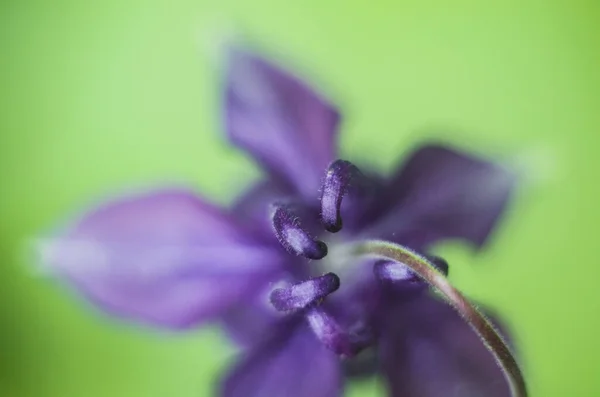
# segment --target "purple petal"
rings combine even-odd
[[[439,239],[452,238],[463,238],[479,247],[485,242],[505,207],[515,184],[514,175],[501,166],[440,146],[424,146],[416,151],[389,181],[387,191],[380,202],[378,219],[368,230],[369,235],[411,246],[420,249]]]
[[[234,366],[224,381],[221,393],[222,397],[253,397],[274,396],[297,397],[334,397],[342,395],[343,384],[341,370],[338,358],[318,342],[302,321],[298,322],[296,318],[279,327],[272,337],[252,350]]]
[[[356,356],[342,362],[343,371],[346,378],[350,380],[355,379],[367,379],[377,374],[379,368],[379,364],[377,354],[377,350],[371,347],[365,349]]]
[[[233,307],[223,314],[221,321],[225,331],[232,340],[239,346],[245,348],[249,348],[262,341],[276,323],[277,324],[285,315],[277,312],[270,303],[267,296],[258,295],[253,299],[248,299],[241,304]]]
[[[98,305],[116,314],[145,322],[174,328],[191,326],[219,315],[225,310],[254,294],[261,286],[269,282],[282,266],[279,254],[245,231],[218,208],[203,201],[190,192],[182,189],[172,189],[128,197],[106,204],[87,214],[63,235],[51,240],[41,247],[44,263],[60,275],[67,277],[72,283]]]
[[[257,233],[263,234],[272,239],[275,244],[279,244],[277,241],[273,232],[271,220],[272,204],[277,202],[286,201],[294,194],[291,190],[284,185],[274,180],[270,179],[258,182],[252,185],[238,197],[231,209],[231,213],[237,220]]]
[[[285,180],[306,198],[317,198],[320,181],[328,165],[335,157],[335,137],[339,120],[339,116],[335,108],[316,92],[299,79],[280,67],[258,56],[240,49],[232,49],[230,56],[230,63],[227,71],[224,116],[225,128],[232,142],[236,145],[246,150],[273,175],[280,179]]]
[[[455,311],[446,304],[423,294],[421,298],[408,301],[401,301],[386,313],[379,353],[385,378],[390,391],[390,396],[399,397],[463,397],[468,396],[509,397],[510,393],[502,373],[489,352],[473,331]]]
[[[272,241],[275,245],[280,246],[273,229],[272,219],[274,204],[284,204],[302,224],[302,228],[312,235],[317,235],[323,232],[319,211],[319,202],[316,196],[309,200],[304,200],[283,184],[273,179],[267,179],[256,183],[243,192],[234,203],[230,211],[235,218],[246,227],[251,229],[253,233],[261,235],[268,240]]]

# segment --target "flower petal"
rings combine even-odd
[[[265,338],[274,325],[278,323],[284,316],[273,308],[268,301],[266,294],[264,296],[259,295],[252,299],[246,300],[243,304],[232,307],[221,317],[221,322],[227,335],[239,346],[246,349],[254,345]]]
[[[318,342],[304,323],[301,318],[287,319],[277,329],[273,336],[257,346],[238,362],[224,380],[222,387],[221,396],[226,397],[252,397],[275,396],[298,397],[332,397],[341,396],[343,387],[341,369],[338,358]]]
[[[254,233],[263,234],[269,238],[271,238],[274,243],[279,244],[273,231],[271,219],[272,208],[272,204],[283,201],[289,201],[294,193],[280,183],[271,179],[267,179],[255,183],[248,187],[236,200],[232,205],[231,212],[234,217],[246,227],[251,228]]]
[[[430,145],[417,150],[389,181],[387,190],[379,204],[378,214],[370,214],[378,219],[369,228],[368,234],[384,239],[411,246],[416,249],[422,249],[438,239],[451,238],[462,238],[480,247],[486,240],[504,209],[515,185],[514,175],[506,169],[496,164],[458,152],[444,146]]]
[[[280,67],[258,56],[241,49],[232,49],[226,79],[224,114],[225,128],[232,142],[236,145],[246,150],[274,176],[287,182],[306,198],[317,198],[320,181],[328,165],[335,157],[335,139],[339,118],[337,110],[325,99],[299,79]]]
[[[108,203],[87,214],[62,235],[44,242],[40,247],[43,263],[53,271],[69,279],[73,284],[98,305],[116,314],[138,320],[168,327],[187,327],[217,316],[229,307],[251,295],[270,280],[271,276],[282,267],[280,254],[239,226],[219,209],[201,200],[191,192],[181,189],[172,189],[131,196]]]
[[[510,393],[506,381],[492,356],[474,332],[450,306],[427,295],[417,299],[400,301],[390,310],[386,312],[386,321],[382,327],[383,333],[379,349],[382,368],[391,396],[398,397],[509,397]]]

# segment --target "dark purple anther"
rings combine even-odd
[[[448,276],[449,272],[449,267],[448,262],[444,259],[440,257],[431,255],[426,255],[426,258],[442,273],[446,276]]]
[[[293,215],[289,209],[284,205],[273,205],[274,209],[272,215],[272,224],[277,238],[284,247],[291,253],[303,256],[310,259],[321,259],[326,256],[328,251],[327,246],[324,242],[314,239],[301,227],[299,219]]]
[[[358,337],[351,334],[343,329],[337,321],[333,317],[323,310],[319,308],[312,308],[306,314],[306,319],[312,330],[316,336],[324,346],[338,355],[343,358],[347,358],[352,357],[359,353],[365,346],[365,341]]]
[[[340,212],[343,197],[346,193],[354,177],[360,174],[358,168],[348,161],[338,159],[329,165],[322,187],[321,204],[321,213],[323,225],[327,231],[334,233],[340,231],[342,227],[342,220]]]
[[[335,273],[329,273],[297,284],[290,287],[276,289],[271,293],[270,298],[272,305],[279,311],[295,311],[319,304],[325,297],[338,289],[340,285],[340,279]]]

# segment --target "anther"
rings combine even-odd
[[[288,287],[276,289],[270,293],[270,301],[276,310],[285,312],[296,311],[320,304],[324,298],[338,289],[340,285],[340,279],[335,273],[329,273]]]
[[[376,278],[383,282],[393,284],[407,282],[418,282],[422,281],[419,276],[414,273],[406,266],[400,263],[382,260],[376,262],[373,266],[373,272]],[[425,255],[425,258],[429,260],[444,276],[448,276],[449,265],[443,258],[431,255]]]
[[[449,267],[448,262],[444,259],[440,257],[432,255],[426,255],[426,258],[442,273],[446,276],[448,276],[449,272]]]
[[[340,324],[335,319],[335,318],[320,308],[315,308],[310,309],[306,314],[306,319],[308,323],[315,335],[324,346],[338,355],[343,358],[353,357],[365,348],[370,343],[371,339],[365,335],[364,337],[344,330]]]
[[[280,242],[290,253],[304,256],[310,259],[321,259],[327,255],[327,245],[322,241],[314,239],[301,227],[299,219],[293,215],[289,208],[283,205],[274,205],[272,215],[272,223],[275,234]]]
[[[416,281],[418,277],[406,266],[399,263],[382,260],[376,262],[373,266],[373,273],[377,279],[383,282],[392,284],[405,282]]]
[[[343,160],[336,160],[329,166],[324,179],[321,192],[321,213],[323,225],[327,231],[334,233],[340,231],[342,227],[342,220],[340,212],[342,200],[354,178],[361,174],[359,169],[350,162]]]

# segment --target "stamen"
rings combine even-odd
[[[353,357],[366,347],[369,344],[367,338],[362,338],[357,335],[345,331],[333,317],[319,308],[312,308],[306,314],[306,318],[310,327],[318,339],[329,349],[338,355],[343,358]]]
[[[444,259],[440,257],[432,255],[426,255],[426,257],[444,276],[448,276],[449,272],[449,267],[448,262]]]
[[[382,260],[376,262],[373,266],[373,271],[376,278],[383,282],[393,284],[397,283],[415,281],[417,277],[409,268],[399,263],[388,261]]]
[[[350,162],[343,160],[337,160],[329,165],[322,187],[321,204],[321,213],[323,225],[327,231],[334,233],[340,231],[342,227],[342,220],[340,212],[343,197],[346,193],[353,179],[360,174],[359,169]]]
[[[421,282],[425,283],[425,281],[423,280],[405,265],[397,262],[382,260],[378,260],[373,266],[373,271],[376,278],[383,282],[393,284],[407,282]],[[444,276],[448,276],[449,266],[447,261],[440,257],[431,255],[424,255]]]
[[[297,284],[290,287],[276,289],[271,292],[270,299],[273,306],[279,311],[283,311],[287,312],[300,310],[312,306],[318,305],[324,298],[338,289],[340,285],[340,279],[335,273],[328,273]]]
[[[280,242],[290,253],[304,256],[310,259],[321,259],[327,255],[327,246],[324,242],[312,238],[301,226],[298,218],[294,216],[287,206],[275,204],[272,216],[272,223],[274,230],[276,236]]]

